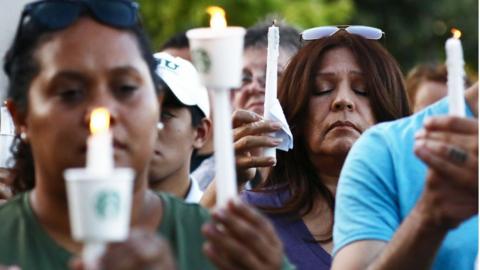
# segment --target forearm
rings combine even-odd
[[[392,239],[378,256],[369,265],[368,269],[430,269],[436,254],[448,230],[444,228],[429,226],[419,213],[414,209],[408,217],[404,221],[399,228]]]

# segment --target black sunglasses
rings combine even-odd
[[[90,14],[93,19],[97,20],[101,23],[117,28],[128,28],[141,23],[138,15],[138,5],[135,1],[127,0],[42,0],[28,4],[24,8],[19,23],[14,40],[14,44],[28,42],[25,36],[30,31],[49,31],[60,30],[69,26],[75,22],[79,17],[86,13]],[[18,53],[16,50],[7,52],[6,59],[12,58]],[[5,70],[8,74],[10,70],[10,65],[6,65]]]
[[[83,12],[88,11],[96,19],[102,23],[115,27],[122,28],[133,26],[137,21],[138,4],[136,2],[127,0],[43,0],[38,2],[30,3],[24,8],[20,22],[22,24],[26,23],[26,18],[33,20],[49,30],[55,30],[64,28],[75,22]]]

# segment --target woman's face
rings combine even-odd
[[[363,131],[375,123],[375,119],[368,99],[369,91],[365,85],[364,74],[350,50],[343,47],[328,50],[323,56],[316,74],[315,74],[315,85],[309,101],[308,118],[305,132],[307,147],[309,154],[313,157],[320,155],[338,157],[344,158],[353,144],[359,137]]]
[[[111,129],[114,139],[114,151],[115,167],[132,167],[141,178],[146,172],[147,163],[150,159],[156,136],[155,128],[159,113],[158,102],[148,67],[142,56],[134,36],[130,33],[105,26],[87,18],[82,18],[68,28],[54,34],[37,49],[34,56],[40,67],[39,73],[33,80],[30,87],[28,107],[21,128],[27,133],[32,149],[37,177],[42,176],[47,181],[58,180],[65,169],[72,167],[84,167],[86,159],[86,142],[89,135],[88,125],[90,112],[97,107],[105,107],[111,112]],[[63,183],[51,183],[63,189]]]

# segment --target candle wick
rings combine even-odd
[[[275,18],[272,22],[272,26],[276,26],[277,24],[276,20]]]

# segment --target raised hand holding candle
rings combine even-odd
[[[267,56],[266,79],[265,90],[264,113],[264,118],[268,120],[274,120],[270,118],[270,112],[277,98],[277,84],[278,68],[279,46],[279,28],[275,24],[275,20],[272,25],[268,30],[268,39]],[[266,148],[264,155],[270,157],[276,158],[276,148],[275,147],[271,148]]]
[[[200,28],[189,30],[186,35],[189,39],[193,62],[198,71],[203,84],[214,92],[214,111],[213,109],[214,127],[215,165],[217,194],[216,196],[217,206],[221,206],[225,205],[227,201],[237,195],[237,188],[233,148],[233,137],[231,119],[230,89],[240,86],[243,54],[243,38],[245,33],[245,29],[241,27],[226,27],[225,12],[220,7],[211,7],[207,10],[211,15],[211,28]]]
[[[465,74],[464,67],[464,62],[462,46],[460,40],[461,32],[456,29],[452,29],[453,37],[448,39],[445,45],[447,58],[446,63],[448,74],[447,80],[448,92],[449,110],[449,114],[462,117],[465,117],[465,112],[464,89],[465,85],[464,78]]]

